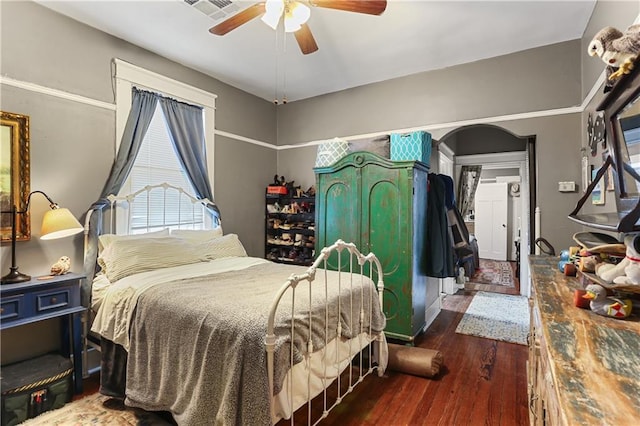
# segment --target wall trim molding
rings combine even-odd
[[[526,160],[526,151],[512,151],[508,152],[481,154],[462,155],[456,157],[456,165],[473,165],[482,164],[483,168],[492,169],[520,167],[520,164]]]
[[[448,158],[452,160],[455,156],[455,154],[453,150],[446,145],[444,144],[438,144],[438,148],[436,148]]]
[[[276,145],[269,143],[246,137],[238,135],[232,133],[217,129],[214,130],[215,135],[221,136],[240,141],[245,142],[264,147],[272,149],[277,149]]]
[[[64,91],[44,86],[34,83],[19,80],[4,76],[0,76],[0,84],[14,87],[59,98],[81,103],[92,106],[115,111],[116,107],[115,103],[106,102]]]
[[[127,81],[133,85],[148,85],[153,90],[161,90],[167,95],[175,97],[192,104],[197,103],[204,107],[211,107],[215,109],[215,102],[217,95],[207,91],[146,69],[130,63],[118,58],[112,59],[116,67],[116,71],[115,78]]]
[[[593,98],[601,88],[605,78],[605,72],[603,71],[581,104],[577,106],[488,117],[483,117],[465,120],[437,123],[422,126],[394,129],[384,131],[344,136],[339,136],[343,139],[350,140],[375,137],[395,133],[404,133],[423,130],[427,131],[481,124],[489,124],[509,121],[579,113],[583,113]],[[102,101],[23,81],[0,75],[0,84],[6,84],[18,88],[82,103],[114,111],[116,110],[116,104]],[[214,129],[214,134],[240,141],[279,151],[284,150],[305,148],[319,145],[326,139],[283,145],[276,145],[218,129]],[[158,74],[147,71],[121,60],[116,59],[121,67],[136,74],[141,70],[156,77],[163,77]],[[214,103],[216,95],[205,91],[200,92],[214,97]]]

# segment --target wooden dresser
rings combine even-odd
[[[531,256],[529,260],[532,280],[531,315],[531,327],[528,369],[530,415],[531,425],[625,425],[640,424],[640,312],[636,309],[633,315],[626,320],[619,320],[598,315],[588,310],[575,307],[573,302],[574,290],[583,288],[576,278],[565,276],[556,269],[559,258],[547,256]]]

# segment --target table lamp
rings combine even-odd
[[[48,195],[41,191],[34,191],[29,194],[27,201],[25,210],[19,212],[14,204],[10,211],[3,211],[0,213],[10,213],[12,217],[11,256],[11,263],[10,272],[1,278],[1,284],[7,284],[24,282],[30,280],[31,276],[18,272],[18,266],[16,266],[16,240],[17,218],[17,214],[25,214],[29,209],[30,200],[32,195],[36,193],[42,194],[49,202],[51,210],[47,211],[44,216],[42,223],[40,238],[44,240],[55,239],[73,235],[83,231],[83,227],[68,209],[59,207]]]

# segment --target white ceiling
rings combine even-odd
[[[35,0],[44,6],[194,69],[267,100],[282,99],[283,91],[290,102],[383,80],[474,61],[559,42],[581,38],[595,5],[595,0],[575,1],[454,1],[390,0],[381,17],[312,7],[309,24],[320,50],[310,55],[302,55],[292,34],[277,33],[257,18],[222,36],[211,35],[208,30],[218,22],[181,0],[107,1],[90,0],[60,1]],[[240,6],[244,8],[256,2],[242,1]]]

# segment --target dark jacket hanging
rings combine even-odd
[[[427,205],[426,250],[425,266],[428,276],[440,278],[451,277],[455,276],[454,268],[453,249],[448,227],[445,198],[446,198],[446,186],[442,179],[435,174],[431,173],[428,176],[429,187]]]

